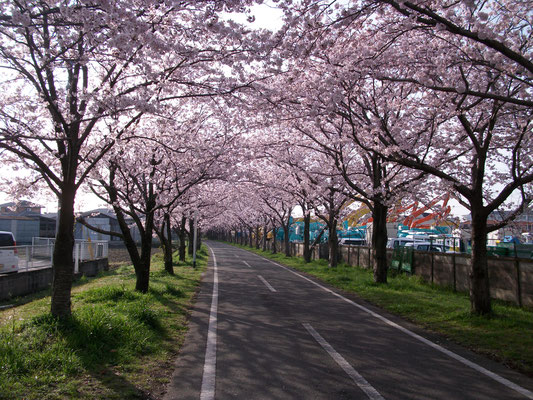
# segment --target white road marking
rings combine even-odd
[[[465,358],[409,330],[365,307],[349,299],[302,275],[280,264],[261,256],[257,256],[311,283],[327,292],[328,292],[380,320],[386,324],[397,329],[442,353],[454,359],[509,388],[514,390],[529,399],[533,399],[533,393],[527,389],[518,385],[503,377]]]
[[[252,268],[252,266],[248,263],[246,261],[242,260],[243,263],[250,268]]]
[[[208,333],[203,373],[200,397],[201,400],[213,400],[215,397],[216,371],[217,341],[217,319],[218,297],[218,274],[216,257],[212,249],[208,247],[213,257],[214,265],[213,290],[208,329]]]
[[[265,285],[271,292],[276,292],[276,289],[273,288],[261,275],[257,275],[258,277]]]
[[[372,400],[384,400],[380,393],[361,375],[347,362],[345,358],[340,355],[309,323],[303,323],[303,325],[306,329],[320,345],[347,374],[366,395]]]

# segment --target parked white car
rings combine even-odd
[[[390,238],[387,243],[387,248],[392,248],[403,247],[407,245],[409,243],[413,244],[414,243],[425,242],[425,240],[421,240],[416,238],[410,237],[402,237],[400,238]]]
[[[340,239],[339,240],[339,244],[342,245],[348,245],[365,246],[366,244],[366,240],[361,238],[342,238]]]
[[[405,244],[405,247],[411,247],[415,250],[426,251],[439,252],[443,252],[444,250],[442,246],[443,245],[436,244],[429,242],[421,242],[415,241],[417,242],[410,242]]]
[[[10,232],[0,231],[0,273],[11,273],[18,272],[19,267],[18,266],[19,261],[18,256],[14,235]]]

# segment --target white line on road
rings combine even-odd
[[[217,319],[218,297],[218,276],[216,256],[211,248],[209,248],[213,257],[214,265],[213,290],[208,329],[208,333],[203,373],[200,397],[201,400],[211,400],[215,398],[216,370],[217,342]]]
[[[306,329],[320,345],[347,374],[356,384],[371,400],[384,400],[380,393],[361,375],[323,338],[309,323],[303,323],[303,325]]]
[[[488,377],[521,394],[529,399],[533,399],[533,393],[527,389],[514,383],[507,379],[469,360],[411,331],[405,328],[375,312],[359,304],[354,302],[316,282],[280,264],[261,256],[257,256],[311,283],[327,292],[328,292],[380,320],[388,325],[397,329],[427,345],[438,351],[439,351]]]
[[[246,261],[242,260],[243,263],[250,268],[252,268],[252,266],[248,263]]]
[[[271,292],[276,292],[276,289],[273,288],[261,275],[257,275],[259,278]]]

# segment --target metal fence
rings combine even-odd
[[[533,259],[533,243],[527,243],[505,242],[499,240],[495,240],[489,239],[487,242],[487,248],[489,255],[520,258]]]
[[[52,259],[54,250],[55,238],[42,238],[34,237],[32,241],[32,245],[27,245],[12,247],[1,247],[0,249],[6,250],[10,250],[15,253],[18,258],[18,270],[21,271],[40,268],[49,268],[52,264]],[[108,257],[108,241],[93,241],[75,240],[73,259],[75,266],[75,273],[79,273],[79,263],[85,261],[106,258]]]
[[[426,239],[418,237],[414,238],[408,237],[403,238],[391,238],[390,241],[397,240],[403,241],[397,246],[387,246],[393,248],[408,246],[414,250],[450,253],[460,253],[471,254],[472,248],[470,241],[459,237],[447,237],[439,238],[431,237]],[[487,239],[487,252],[489,256],[503,257],[522,258],[529,259],[533,258],[533,243],[525,243],[505,242],[499,239]]]

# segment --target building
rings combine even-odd
[[[41,213],[42,206],[35,204],[25,200],[17,202],[11,202],[3,204],[0,204],[0,215],[40,215]]]
[[[121,233],[117,218],[112,211],[105,209],[98,209],[91,211],[82,213],[81,217],[90,225],[102,230],[107,231]],[[100,241],[102,240],[112,242],[118,242],[122,240],[119,237],[105,234],[94,231],[78,222],[76,222],[74,231],[75,239],[83,240]]]
[[[522,243],[533,243],[533,208],[528,208],[525,211],[518,215],[504,227],[490,233],[488,238],[489,244],[495,244],[501,241],[513,241],[517,240]],[[488,222],[489,226],[505,220],[510,217],[511,211],[494,211],[489,215]],[[471,216],[467,214],[466,219],[462,224],[461,227],[466,230],[471,230]]]
[[[18,202],[12,202],[0,204],[0,230],[5,231],[13,232],[18,245],[31,244],[34,237],[55,237],[55,228],[56,222],[54,218],[47,217],[41,214],[41,210],[43,207],[25,200]]]

